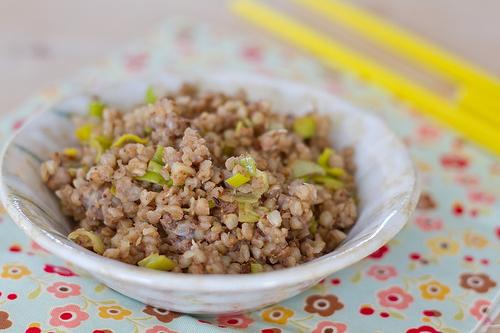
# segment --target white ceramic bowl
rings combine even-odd
[[[83,92],[79,95],[66,98],[50,109],[32,118],[9,142],[3,153],[0,168],[2,201],[14,221],[32,238],[47,250],[93,275],[97,279],[120,293],[154,306],[187,313],[209,314],[235,312],[254,309],[275,303],[300,293],[327,276],[364,258],[395,236],[405,224],[414,210],[419,193],[415,170],[404,146],[380,120],[329,94],[293,83],[245,75],[208,75],[192,77],[177,77],[166,75],[151,80],[139,79]],[[360,206],[359,219],[344,241],[334,252],[300,266],[267,273],[240,275],[194,275],[154,271],[126,264],[97,255],[66,239],[70,226],[69,221],[62,215],[56,198],[43,184],[39,175],[40,161],[48,157],[49,153],[74,144],[72,123],[65,112],[84,113],[91,95],[99,95],[106,103],[124,106],[132,106],[142,101],[147,86],[151,84],[159,91],[175,89],[185,80],[199,82],[202,88],[232,92],[241,87],[245,88],[251,99],[268,99],[278,111],[303,114],[314,106],[321,112],[330,114],[333,120],[332,140],[338,148],[352,144],[355,148],[355,161],[358,167],[356,178],[359,189]]]

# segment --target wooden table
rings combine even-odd
[[[229,29],[246,35],[250,38],[265,38],[253,28],[231,14],[227,9],[227,0],[198,1],[194,0],[175,1],[171,0],[87,0],[83,1],[49,0],[42,1],[32,0],[1,0],[0,5],[0,101],[0,114],[9,112],[26,97],[41,87],[70,75],[78,68],[90,64],[149,32],[167,16],[181,16],[213,25],[216,29]],[[500,76],[500,22],[497,17],[500,12],[500,0],[468,1],[446,0],[435,1],[431,0],[353,0],[353,1],[394,22],[425,37]],[[294,11],[293,4],[284,0],[270,0],[272,4],[288,11]],[[303,15],[302,19],[313,25],[318,24],[312,16]],[[488,332],[500,332],[500,318],[495,327]]]

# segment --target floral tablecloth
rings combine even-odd
[[[27,115],[40,111],[63,95],[81,87],[138,74],[161,71],[178,72],[204,70],[245,71],[295,80],[323,87],[379,114],[406,142],[419,169],[424,190],[416,215],[398,236],[364,260],[329,277],[305,293],[275,306],[247,314],[199,318],[149,307],[110,290],[87,275],[42,249],[24,235],[0,208],[0,332],[76,332],[111,333],[144,332],[148,333],[173,332],[236,332],[241,331],[269,333],[288,332],[340,333],[345,332],[441,332],[446,333],[482,330],[498,313],[500,274],[500,206],[497,201],[500,194],[500,161],[441,127],[393,100],[384,92],[365,85],[344,74],[327,72],[312,59],[266,41],[247,42],[230,34],[179,21],[169,21],[153,35],[126,50],[119,56],[82,71],[64,84],[46,88],[0,122],[0,142],[4,143],[13,130],[21,126]]]

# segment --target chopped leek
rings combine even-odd
[[[152,87],[151,86],[147,88],[145,95],[145,102],[148,104],[154,104],[157,100],[157,98]]]
[[[345,170],[341,168],[337,167],[333,167],[331,168],[325,168],[327,174],[334,177],[343,177],[345,174]]]
[[[315,235],[317,232],[318,225],[318,221],[315,219],[313,219],[310,224],[309,227],[309,232],[313,235]]]
[[[306,176],[317,174],[318,175],[325,175],[325,171],[322,167],[315,163],[310,161],[304,160],[296,160],[291,166],[292,171],[294,179],[295,178],[300,178]]]
[[[226,178],[226,183],[235,188],[237,188],[246,183],[250,181],[250,178],[240,173],[237,173],[231,177],[227,179]]]
[[[105,136],[101,135],[97,136],[94,138],[97,140],[104,150],[106,150],[110,148],[112,144],[113,140]]]
[[[250,265],[250,269],[251,273],[258,273],[263,272],[263,266],[261,264],[257,263],[251,263]]]
[[[238,134],[239,134],[242,128],[244,128],[244,126],[243,121],[239,120],[236,125],[235,129],[235,133]]]
[[[314,136],[314,135],[316,131],[316,123],[314,117],[310,116],[304,116],[302,117],[296,118],[293,124],[293,129],[295,133],[304,139],[308,139]]]
[[[63,150],[63,154],[66,156],[73,158],[78,156],[79,154],[79,150],[76,148],[67,148]]]
[[[259,201],[260,195],[250,194],[237,194],[235,197],[235,201],[239,203],[256,203]]]
[[[105,107],[105,104],[98,100],[93,100],[95,101],[90,102],[88,108],[88,114],[91,116],[99,118],[102,118],[103,114],[103,111]]]
[[[165,271],[169,271],[175,268],[176,264],[175,262],[164,255],[160,255],[157,253],[153,253],[138,262],[137,265],[143,267],[156,270]]]
[[[148,164],[147,171],[149,171],[157,173],[161,173],[162,170],[164,166],[162,164],[158,163],[153,160],[150,160]]]
[[[334,151],[330,148],[325,148],[319,157],[317,161],[320,166],[325,167],[329,167],[329,161],[330,157],[334,154]]]
[[[246,203],[241,203],[237,206],[239,206],[239,210],[238,219],[239,222],[248,223],[254,223],[259,221],[260,217],[260,215],[256,212],[255,212],[253,208],[250,204]]]
[[[89,123],[88,123],[78,127],[75,131],[75,135],[79,141],[80,140],[82,142],[88,141],[90,138],[92,133],[93,125]]]
[[[168,181],[166,180],[158,173],[150,171],[148,171],[142,176],[137,177],[134,179],[141,181],[152,183],[163,186],[165,185],[170,186]]]
[[[112,147],[120,147],[126,143],[129,142],[133,142],[143,144],[147,144],[148,140],[145,138],[141,138],[138,136],[134,134],[124,134],[117,139],[113,142]]]
[[[154,154],[152,158],[152,160],[160,164],[163,164],[163,161],[164,147],[160,145],[158,145]]]
[[[86,230],[82,228],[79,228],[72,232],[68,235],[68,239],[75,241],[76,240],[80,238],[83,238],[90,242],[91,245],[95,253],[101,254],[104,252],[105,248],[104,244],[101,238],[92,232]]]
[[[254,159],[250,156],[247,156],[240,159],[239,164],[245,168],[250,176],[255,176],[257,168],[256,167],[256,163]]]
[[[315,183],[320,184],[328,188],[329,189],[334,190],[342,188],[344,186],[343,182],[334,178],[326,176],[313,176],[312,179]]]

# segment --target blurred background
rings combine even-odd
[[[0,113],[13,108],[29,94],[41,87],[71,75],[79,68],[106,57],[150,32],[166,18],[181,17],[194,22],[199,21],[221,31],[230,31],[250,39],[266,39],[273,38],[228,10],[228,0],[197,1],[193,0],[176,1],[172,0],[97,0],[75,1],[55,0],[33,1],[1,0],[0,5],[0,78]],[[500,75],[500,36],[498,28],[498,14],[500,10],[500,1],[495,0],[471,1],[443,0],[353,0],[352,2],[445,48],[482,67],[492,74]],[[356,43],[356,36],[349,35],[330,23],[288,1],[270,0],[268,4],[290,14],[311,26],[352,43]],[[372,52],[384,58],[370,46],[358,41],[356,46],[368,53]]]

